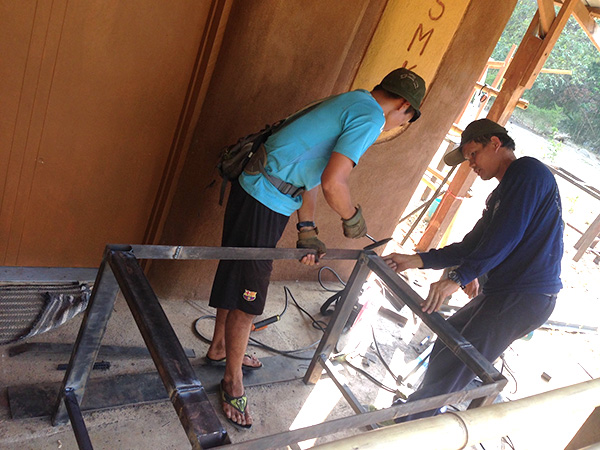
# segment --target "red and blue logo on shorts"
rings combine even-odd
[[[243,297],[245,301],[251,302],[255,301],[257,294],[257,292],[255,291],[251,291],[247,289],[245,289],[244,292]]]

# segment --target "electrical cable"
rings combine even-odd
[[[398,376],[395,375],[383,357],[380,351],[373,326],[371,326],[373,338],[373,340],[375,347],[376,352],[378,357],[384,366],[385,368],[390,374],[396,383],[397,385],[398,383]]]
[[[254,338],[250,337],[249,340],[249,344],[289,358],[303,360],[311,360],[313,356],[309,357],[298,356],[293,354],[312,349],[318,345],[320,341],[315,342],[309,346],[293,350],[281,350],[270,346]],[[322,321],[316,319],[309,313],[299,305],[288,287],[284,285],[285,303],[283,311],[278,316],[274,316],[258,323],[258,324],[263,323],[276,317],[278,318],[270,323],[280,320],[280,318],[287,310],[289,301],[288,296],[291,298],[297,308],[311,319],[313,327],[323,332],[325,331],[326,324]],[[199,338],[209,344],[211,344],[212,340],[201,334],[198,326],[201,320],[211,319],[216,320],[216,315],[202,315],[194,322],[193,331]],[[261,327],[255,327],[256,330],[265,328],[268,324]]]
[[[518,388],[518,383],[515,375],[506,362],[504,355],[501,355],[500,358],[502,361],[502,365],[500,371],[502,375],[504,371],[504,368],[513,380],[515,384],[514,392],[513,390],[510,394],[514,394],[517,392]]]
[[[249,340],[249,345],[255,346],[293,359],[307,360],[311,360],[313,357],[302,357],[293,354],[309,350],[318,345],[319,341],[317,341],[309,346],[293,350],[280,350],[270,346],[254,338],[250,337]],[[212,315],[205,315],[200,317],[194,322],[193,331],[200,339],[209,344],[211,344],[212,340],[201,333],[198,328],[200,321],[208,319],[216,320],[216,316]]]
[[[507,443],[507,445],[509,445],[512,450],[515,450],[515,447],[512,441],[509,436],[505,436],[501,438],[501,441],[503,441]]]
[[[321,320],[316,320],[313,316],[300,306],[287,286],[284,286],[284,290],[286,297],[286,303],[287,300],[288,293],[297,308],[311,319],[313,328],[315,328],[325,333],[325,329],[327,324]]]
[[[391,388],[387,386],[378,380],[373,376],[364,370],[356,366],[346,359],[343,361],[355,370],[363,375],[372,382],[381,388],[387,391],[392,393],[396,393],[396,389]]]
[[[318,270],[318,281],[322,288],[327,291],[332,292],[337,292],[341,290],[342,289],[335,289],[327,288],[324,284],[321,277],[322,271],[327,270],[329,270],[338,280],[345,288],[346,284],[340,277],[331,267],[327,266],[324,266]]]

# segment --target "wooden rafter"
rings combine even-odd
[[[570,16],[576,8],[583,5],[580,0],[565,0],[550,26],[546,35],[542,38],[538,36],[540,28],[540,10],[537,11],[505,75],[505,82],[489,112],[487,118],[504,125],[512,114],[523,92],[531,87],[541,70]],[[444,195],[425,232],[416,247],[417,251],[425,251],[430,248],[436,236],[440,236],[447,228],[458,207],[454,199],[448,195]],[[448,192],[453,193],[455,197],[463,197],[477,177],[464,162],[458,169],[448,188]]]
[[[554,0],[537,0],[540,19],[539,20],[539,33],[542,38],[546,36],[550,29],[551,25],[554,20],[556,16],[554,6]]]
[[[580,1],[574,8],[572,13],[574,17],[595,47],[600,51],[600,27],[593,17],[600,17],[600,8],[594,7],[587,7]],[[559,5],[563,4],[560,2],[554,2]]]

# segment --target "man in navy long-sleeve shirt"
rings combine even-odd
[[[447,320],[492,363],[512,342],[537,328],[547,320],[554,308],[556,296],[562,286],[560,279],[560,267],[563,250],[563,227],[560,196],[554,177],[544,164],[531,157],[515,158],[515,143],[503,127],[487,118],[470,123],[462,134],[460,146],[444,157],[446,164],[453,166],[466,160],[474,171],[484,180],[496,178],[500,183],[488,198],[482,217],[462,241],[439,249],[413,255],[392,254],[384,258],[389,266],[398,272],[411,268],[441,268],[457,266],[446,278],[432,284],[427,298],[422,305],[423,311],[430,313],[438,311],[446,297],[472,283],[477,283],[477,277],[487,273],[487,279],[480,294]],[[434,346],[427,371],[421,387],[409,397],[411,401],[464,389],[476,375],[439,341]],[[434,410],[406,417],[401,421],[434,415]]]

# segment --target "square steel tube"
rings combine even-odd
[[[64,392],[64,401],[78,446],[80,450],[89,450],[93,449],[81,411],[77,398],[74,392],[70,387]]]
[[[197,377],[171,325],[136,258],[131,252],[119,251],[111,251],[108,255],[108,260],[130,309],[182,424],[194,449],[209,448],[229,442],[227,434],[210,403],[201,382]]]
[[[396,405],[387,408],[326,421],[310,426],[229,445],[225,449],[230,450],[265,450],[285,448],[297,442],[329,436],[338,432],[361,427],[367,427],[371,424],[382,422],[415,413],[432,409],[442,405],[462,403],[472,399],[489,396],[498,391],[496,384],[488,384],[464,391],[441,395],[408,403]]]
[[[281,248],[230,247],[173,246],[157,245],[133,245],[128,247],[138,259],[183,260],[294,260],[300,260],[304,255],[317,252],[311,249]],[[327,260],[356,260],[363,251],[358,249],[330,249],[327,253]]]
[[[355,304],[357,303],[360,292],[365,281],[370,271],[367,265],[366,254],[371,254],[376,256],[373,251],[364,251],[360,255],[351,274],[348,282],[341,294],[332,317],[319,344],[303,379],[305,384],[314,384],[319,380],[323,368],[319,361],[323,359],[327,360],[331,355]]]
[[[97,356],[106,327],[114,306],[119,287],[115,278],[106,261],[106,254],[100,265],[89,302],[85,312],[63,381],[56,404],[56,408],[52,420],[53,426],[68,423],[68,415],[64,401],[64,396],[66,389],[72,389],[80,405],[81,404],[87,382]]]
[[[421,306],[422,298],[379,257],[368,255],[368,267],[373,270],[392,292],[406,304],[432,331],[436,333],[445,345],[478,376],[485,384],[504,380],[504,385],[507,381],[486,358],[454,328],[444,320],[442,316],[438,313],[429,314],[422,311]],[[404,306],[394,298],[389,300],[398,308]]]

